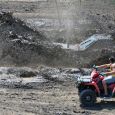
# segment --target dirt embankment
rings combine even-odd
[[[25,2],[21,2],[14,0],[12,1],[14,2],[7,0],[10,2],[1,2],[0,7],[0,9],[3,9],[9,11],[9,10],[14,12],[16,17],[22,18],[29,21],[30,19],[30,23],[40,30],[46,33],[46,34],[48,38],[53,40],[54,41],[64,42],[65,41],[67,42],[68,33],[69,31],[71,35],[69,35],[69,41],[74,43],[76,42],[80,42],[90,36],[94,34],[105,33],[110,34],[114,36],[115,30],[115,4],[114,0],[108,0],[110,1],[104,0],[100,1],[96,0],[86,0],[88,1],[80,0],[65,0],[57,1],[57,7],[55,0],[42,0],[36,0],[32,2],[27,2],[27,0]],[[69,23],[69,28],[67,24],[67,23]],[[67,29],[71,29],[70,31]],[[40,25],[38,24],[41,23]]]
[[[112,49],[114,43],[112,43],[111,47],[109,47],[110,50],[107,49],[103,54],[103,47],[100,51],[99,47],[98,50],[93,50],[98,48],[95,48],[90,48],[90,50],[82,51],[76,51],[76,52],[69,50],[64,50],[59,46],[53,45],[52,42],[47,39],[42,32],[37,31],[34,29],[33,29],[21,20],[17,18],[13,17],[12,13],[10,12],[1,12],[0,15],[0,31],[1,35],[0,40],[0,54],[1,58],[0,63],[2,65],[16,65],[20,66],[25,65],[31,65],[44,64],[52,66],[76,66],[74,67],[79,66],[86,67],[93,63],[97,64],[96,60],[100,61],[99,58],[108,55],[114,55],[114,49]],[[97,47],[100,45],[97,42]]]
[[[65,52],[60,48],[61,47],[55,46],[49,41],[47,39],[42,33],[30,28],[21,20],[13,17],[11,12],[1,12],[0,15],[0,31],[1,35],[0,40],[0,45],[1,49],[0,50],[1,60],[1,64],[13,64],[24,65],[29,63],[33,64],[32,63],[36,64],[37,63],[49,63],[54,60],[54,62],[56,58],[58,61],[58,58],[63,57],[63,56]]]

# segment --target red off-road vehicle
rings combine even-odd
[[[78,77],[77,80],[76,84],[78,89],[78,92],[80,99],[81,104],[87,106],[91,106],[95,104],[96,100],[97,96],[98,97],[104,98],[104,89],[102,83],[103,78],[104,80],[104,76],[100,74],[99,70],[98,72],[96,68],[94,68],[90,76],[86,76]],[[115,82],[114,82],[110,84],[107,84],[108,88],[107,86],[108,90],[108,94],[109,94],[108,98],[115,98]]]

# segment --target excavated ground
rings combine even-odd
[[[1,35],[0,40],[0,63],[2,66],[5,65],[18,65],[24,66],[22,65],[43,64],[55,64],[58,60],[60,64],[61,63],[63,62],[59,60],[63,58],[64,58],[65,55],[69,55],[59,46],[55,45],[50,41],[46,38],[42,32],[39,32],[32,28],[23,21],[13,16],[12,12],[7,12],[1,11],[0,14],[0,31]]]
[[[97,103],[94,107],[82,107],[80,104],[78,95],[77,90],[75,84],[74,77],[75,75],[72,69],[64,68],[48,68],[44,66],[40,68],[16,67],[1,67],[0,70],[0,115],[103,115],[101,114],[108,115],[114,115],[115,111],[115,100],[102,101],[98,98]],[[15,64],[19,64],[24,62],[28,59],[32,59],[27,54],[34,52],[32,55],[34,57],[31,61],[29,66],[33,66],[31,62],[34,62],[38,64],[36,60],[39,62],[44,62],[44,63],[48,62],[53,65],[53,61],[56,61],[54,57],[52,61],[52,53],[57,57],[57,48],[53,51],[54,46],[51,46],[47,40],[42,34],[37,32],[30,28],[25,25],[23,27],[23,21],[17,19],[18,23],[14,20],[9,21],[8,22],[7,17],[3,23],[0,16],[0,29],[1,33],[0,42],[0,49],[3,48],[0,52],[0,56],[2,57],[0,64],[6,66],[12,66]],[[44,13],[48,7],[43,7],[44,3],[40,4],[33,2],[4,2],[3,0],[0,3],[0,9],[3,11],[10,11],[18,13],[25,13],[24,15],[26,18],[26,13],[36,12],[40,12],[40,8],[43,8]],[[82,51],[84,57],[89,59],[89,53],[84,54]],[[41,48],[41,52],[37,52],[39,48]],[[50,57],[50,61],[45,59]],[[65,62],[73,61],[75,63],[72,59]],[[47,55],[43,56],[46,52],[47,50]],[[60,61],[65,61],[66,57],[62,60]],[[38,4],[39,8],[37,11],[37,6]],[[40,40],[44,41],[40,44]],[[78,72],[79,74],[79,69],[75,70]],[[58,50],[63,52],[60,48]],[[84,58],[80,60],[84,61]],[[41,40],[40,38],[45,38]],[[57,65],[61,63],[58,62]],[[8,48],[5,47],[8,45]],[[10,40],[10,44],[8,44]],[[45,51],[43,50],[45,47]],[[80,54],[79,53],[74,55]],[[38,55],[41,54],[41,56]],[[84,70],[87,71],[87,69]],[[13,17],[8,17],[11,18]],[[12,22],[13,21],[13,25]]]
[[[97,101],[96,105],[92,107],[84,107],[80,104],[78,95],[77,90],[75,84],[74,77],[80,73],[79,69],[65,68],[54,68],[44,67],[35,69],[29,68],[18,68],[14,67],[10,68],[2,67],[0,70],[1,76],[5,77],[4,78],[0,77],[0,106],[0,115],[103,115],[101,114],[110,115],[114,115],[115,109],[115,100],[103,101],[99,99]],[[84,69],[85,73],[89,73],[89,69]],[[1,80],[4,81],[1,85]]]

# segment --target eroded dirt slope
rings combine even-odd
[[[36,64],[37,63],[49,63],[54,60],[55,63],[55,58],[57,61],[59,57],[60,59],[64,53],[64,50],[60,49],[62,48],[54,45],[53,45],[51,41],[47,40],[47,38],[42,34],[44,33],[39,32],[27,25],[21,20],[17,18],[13,17],[12,13],[10,12],[1,12],[0,15],[0,31],[1,35],[0,40],[0,47],[1,47],[0,51],[1,61],[0,60],[2,66],[2,64],[14,65],[12,64],[24,65],[29,63],[33,64],[32,63]]]

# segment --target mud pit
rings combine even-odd
[[[6,85],[1,85],[0,88],[0,115],[93,115],[91,114],[98,115],[103,115],[101,114],[110,115],[114,115],[115,109],[115,102],[114,100],[110,101],[102,101],[98,98],[97,104],[93,107],[85,108],[80,105],[79,99],[73,78],[76,75],[72,72],[75,71],[79,74],[79,69],[73,69],[69,68],[61,69],[62,70],[55,68],[46,68],[46,67],[41,69],[21,68],[0,68],[1,72],[4,76],[8,76],[6,78],[11,80],[12,79],[11,74],[14,75],[14,72],[16,76],[13,77],[15,82],[11,82]],[[39,76],[42,74],[40,82],[39,80],[34,80],[36,81],[32,82],[32,79],[38,79],[37,75],[38,76]],[[48,76],[49,74],[50,80],[43,76],[47,73]],[[17,80],[21,79],[22,81],[20,84],[20,88],[19,86]],[[24,82],[25,80],[26,84],[24,86]],[[34,74],[32,74],[32,69]],[[31,75],[35,75],[36,76],[31,76]],[[31,71],[31,74],[27,74],[30,73]],[[28,75],[29,77],[25,76]],[[1,77],[0,80],[2,79],[3,80]],[[31,83],[30,84],[30,85],[27,84]],[[13,71],[8,71],[11,70]],[[24,75],[23,77],[21,76]],[[17,85],[16,84],[17,81]]]

